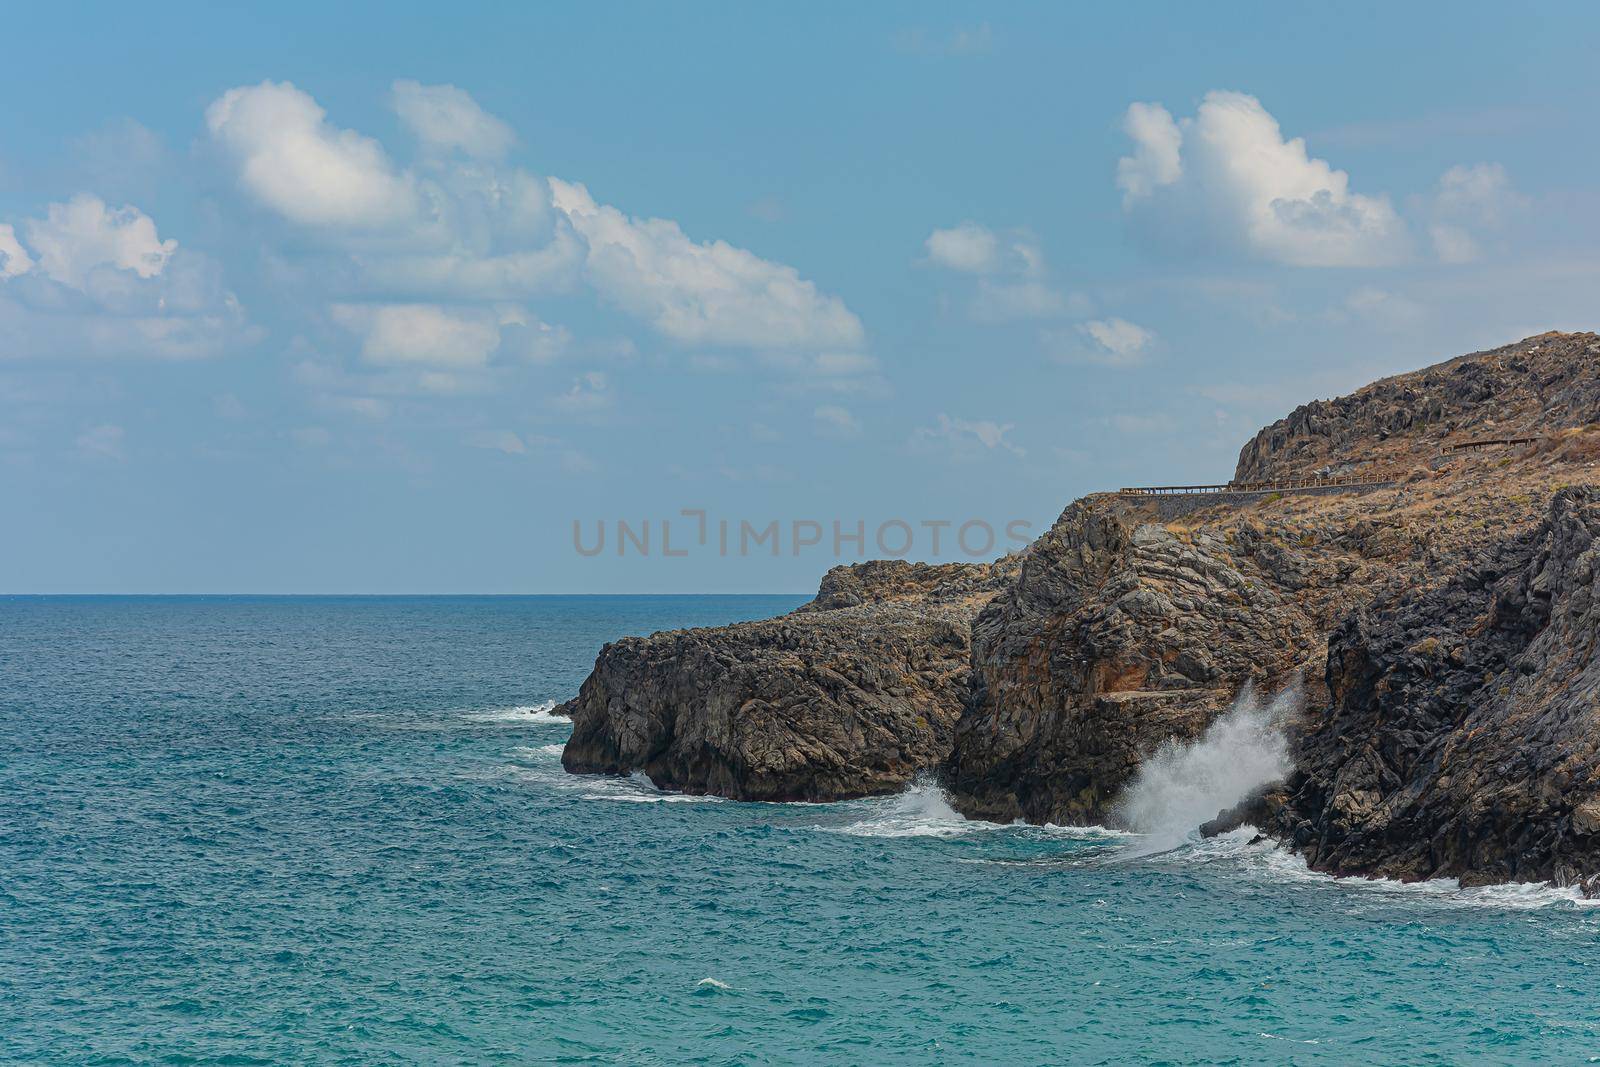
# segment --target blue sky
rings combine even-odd
[[[1593,7],[1555,4],[1515,13],[1490,5],[1297,6],[839,5],[286,5],[240,10],[200,4],[7,11],[7,106],[0,117],[0,590],[15,592],[602,592],[806,590],[838,557],[874,556],[907,540],[915,558],[957,559],[1019,531],[1041,532],[1072,497],[1123,484],[1224,480],[1246,437],[1300,402],[1446,357],[1546,330],[1594,328],[1600,215]],[[650,553],[616,545],[617,520],[651,528]]]

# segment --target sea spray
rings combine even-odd
[[[1270,784],[1283,779],[1293,767],[1282,725],[1294,711],[1299,701],[1299,686],[1289,686],[1269,702],[1263,702],[1248,685],[1229,709],[1210,724],[1199,739],[1188,742],[1169,741],[1141,765],[1135,777],[1112,809],[1119,824],[1147,836],[1139,853],[1169,849],[1185,841],[1198,826]]]

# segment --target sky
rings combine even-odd
[[[490,4],[16,5],[7,10],[0,145],[0,593],[560,593],[809,591],[832,564],[892,554],[937,562],[993,557],[1041,534],[1075,496],[1126,485],[1225,481],[1252,433],[1304,402],[1469,351],[1600,322],[1600,72],[1590,56],[1600,11],[1589,5],[1428,5]]]

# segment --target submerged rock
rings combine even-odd
[[[831,569],[813,601],[782,618],[719,627],[666,632],[607,644],[576,699],[559,709],[573,718],[574,730],[562,756],[569,772],[619,774],[643,771],[659,787],[752,800],[832,800],[898,791],[919,773],[935,768],[947,756],[968,683],[970,622],[1015,566],[1011,563],[929,565],[882,561]]]

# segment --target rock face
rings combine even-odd
[[[1375,383],[1347,397],[1308,404],[1259,433],[1240,451],[1236,481],[1344,473],[1385,486],[1360,493],[1234,495],[1173,508],[1153,499],[1101,494],[1075,502],[1020,558],[989,566],[877,563],[833,569],[813,602],[781,619],[623,640],[605,648],[578,698],[567,705],[575,730],[562,760],[569,771],[647,774],[662,786],[750,799],[823,800],[890,791],[937,767],[958,810],[985,819],[1067,823],[1104,822],[1141,762],[1167,740],[1196,738],[1249,682],[1267,690],[1298,682],[1306,691],[1301,720],[1287,724],[1298,770],[1288,783],[1215,824],[1249,820],[1292,843],[1319,869],[1419,878],[1600,880],[1600,610],[1592,596],[1600,505],[1600,336],[1552,333]],[[1459,453],[1452,443],[1485,438],[1536,437],[1536,441]]]
[[[1542,435],[1552,427],[1580,426],[1600,420],[1600,379],[1593,372],[1600,359],[1600,338],[1595,335],[1549,333],[1491,351],[1462,356],[1419,371],[1384,379],[1338,399],[1312,401],[1259,432],[1241,451],[1234,480],[1245,482],[1315,474],[1345,474],[1359,467],[1376,476],[1393,475],[1427,454],[1416,445],[1453,439]]]
[[[1238,480],[1304,475],[1307,467],[1401,484],[1363,494],[1264,496],[1202,508],[1175,522],[1162,522],[1162,502],[1101,495],[1078,502],[1025,554],[1016,581],[985,610],[973,628],[974,687],[944,774],[956,808],[975,817],[1068,823],[1103,822],[1141,761],[1167,739],[1193,740],[1249,681],[1266,690],[1301,683],[1310,716],[1329,704],[1324,671],[1330,637],[1354,611],[1375,600],[1397,601],[1529,531],[1556,486],[1570,479],[1594,479],[1600,436],[1566,422],[1600,415],[1600,340],[1591,335],[1548,335],[1375,384],[1350,397],[1308,405],[1256,436],[1240,453]],[[1440,456],[1441,443],[1468,437],[1551,434],[1550,439],[1508,450]]]
[[[1295,776],[1269,806],[1268,824],[1322,870],[1415,879],[1455,875],[1468,884],[1512,880],[1590,883],[1600,872],[1600,608],[1593,583],[1600,556],[1600,492],[1561,490],[1540,525],[1498,544],[1451,579],[1418,595],[1396,596],[1352,614],[1331,639],[1327,673],[1332,705],[1299,743]]]
[[[1026,554],[1016,581],[982,613],[973,630],[974,687],[945,774],[956,805],[968,815],[1003,821],[1078,823],[1103,821],[1116,791],[1133,773],[1144,756],[1170,737],[1195,737],[1247,680],[1267,681],[1292,674],[1318,655],[1318,630],[1284,590],[1305,586],[1319,569],[1251,525],[1194,531],[1148,522],[1113,496],[1076,502]]]
[[[873,563],[831,569],[812,603],[777,619],[623,639],[604,648],[577,698],[558,710],[572,716],[575,730],[562,756],[569,772],[619,774],[643,771],[660,787],[753,800],[831,800],[896,791],[946,757],[968,683],[970,622],[1015,567],[1004,561],[996,565]]]

